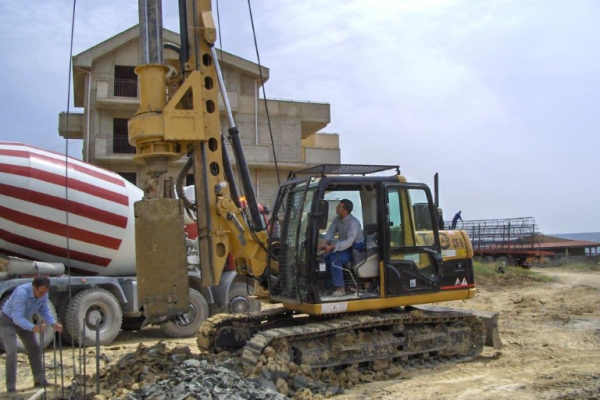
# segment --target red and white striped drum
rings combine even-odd
[[[122,276],[135,274],[135,248],[133,204],[144,196],[141,190],[117,174],[63,155],[15,142],[0,142],[0,253],[49,262],[61,262],[70,267],[72,272],[90,275]]]

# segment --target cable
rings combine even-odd
[[[69,58],[68,77],[67,100],[67,106],[66,129],[69,130],[70,101],[71,85],[72,58],[73,54],[74,28],[76,4],[76,0],[73,0],[72,23],[71,28],[70,49]],[[67,133],[65,151],[65,190],[66,210],[67,248],[68,274],[70,271],[70,266],[69,225],[68,183],[68,165],[69,159],[68,155],[69,149],[69,138]]]
[[[70,303],[72,296],[70,258],[70,237],[69,226],[70,228],[69,219],[69,202],[68,191],[69,187],[68,178],[68,165],[69,159],[68,155],[69,149],[69,138],[67,134],[66,142],[65,157],[65,190],[66,238],[67,256],[68,294],[68,298]],[[67,115],[66,119],[67,131],[69,127],[70,103],[72,62],[73,52],[74,32],[76,5],[76,0],[73,0],[72,20],[71,27],[70,47],[69,58],[68,78],[67,101]],[[73,370],[74,376],[76,376],[75,361],[75,354],[73,351]],[[89,142],[85,145],[89,146]]]
[[[251,5],[251,0],[248,0],[248,5],[254,40],[255,48],[257,56],[257,61],[259,69],[259,73],[261,81],[261,85],[262,89],[268,125],[270,137],[272,145],[273,154],[278,185],[281,185],[279,174],[278,164],[275,149],[275,145],[272,130],[267,100],[265,88],[265,84],[262,73],[262,68],[261,64],[254,23]]]
[[[220,60],[220,64],[223,65],[223,46],[222,33],[220,21],[219,0],[217,0],[216,4],[217,10],[217,25],[219,42]]]

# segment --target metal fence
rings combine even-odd
[[[114,97],[124,97],[137,98],[138,94],[138,84],[137,80],[121,79],[116,79],[114,82]]]
[[[136,152],[136,148],[128,144],[128,137],[113,136],[113,153],[116,154],[135,154]]]

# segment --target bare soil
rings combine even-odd
[[[475,360],[461,364],[437,366],[429,369],[410,371],[399,379],[358,385],[335,397],[339,400],[380,399],[600,399],[600,272],[592,270],[568,270],[556,268],[534,269],[534,273],[554,277],[552,282],[537,282],[525,280],[488,279],[486,284],[479,287],[478,295],[470,301],[446,303],[441,306],[500,312],[500,332],[504,347],[501,351],[488,348]],[[195,339],[169,339],[158,327],[150,327],[138,332],[121,332],[113,344],[101,347],[100,352],[104,355],[100,361],[101,368],[117,360],[125,354],[134,352],[140,343],[150,346],[163,339],[170,346],[184,345],[197,352]],[[19,354],[18,379],[19,397],[7,397],[4,379],[4,356],[0,361],[0,398],[30,398],[35,392],[26,356]],[[79,370],[79,349],[67,347],[63,350],[64,386],[70,385],[73,374],[73,360]],[[90,376],[96,372],[95,348],[87,348],[86,372]],[[55,374],[52,368],[55,357],[51,347],[45,353],[48,380],[53,383]],[[61,387],[48,390],[47,399],[61,398]],[[61,384],[60,371],[56,381]]]
[[[536,273],[545,274],[556,278],[556,282],[545,283],[535,282],[510,282],[508,286],[494,285],[479,289],[478,295],[470,301],[446,303],[448,307],[463,308],[500,312],[499,326],[504,348],[500,351],[488,347],[476,360],[455,365],[412,372],[406,380],[381,382],[356,387],[337,397],[339,400],[360,399],[521,399],[600,399],[600,271],[576,271],[556,269],[537,269]]]

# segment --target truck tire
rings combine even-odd
[[[122,321],[122,310],[117,300],[113,294],[104,289],[95,287],[79,291],[70,301],[66,318],[66,328],[74,344],[78,345],[83,344],[84,346],[96,344],[96,322],[98,319],[99,341],[99,345],[107,345],[113,342],[119,333]],[[85,326],[85,331],[83,343],[81,343],[81,336]]]
[[[202,294],[196,290],[189,288],[190,302],[190,310],[185,314],[178,316],[173,320],[161,324],[161,329],[169,336],[173,338],[182,338],[195,336],[198,331],[201,324],[209,315],[208,303]]]
[[[44,342],[42,348],[44,349],[48,347],[52,342],[54,338],[55,334],[54,328],[50,325],[47,324],[44,333]],[[17,335],[17,351],[20,353],[26,353],[25,348],[20,338]],[[55,319],[55,320],[59,321],[55,308],[52,302],[49,300],[48,305],[51,313]],[[44,319],[37,313],[32,317],[32,322],[35,324]],[[0,311],[4,305],[8,300],[10,296],[6,296],[0,303]],[[0,350],[4,353],[4,346],[1,334],[0,337]],[[39,344],[40,342],[40,335],[36,335]]]
[[[254,289],[244,283],[233,283],[230,288],[228,294],[228,312],[232,314],[240,313],[243,314],[258,311],[260,311],[260,302],[248,298],[254,293]]]

